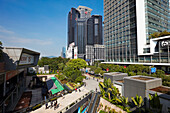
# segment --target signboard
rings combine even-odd
[[[26,54],[27,53],[23,53],[20,60],[19,65],[33,64],[34,62],[34,56]]]
[[[108,73],[109,69],[109,68],[107,68],[106,70]]]
[[[155,68],[151,68],[151,73],[155,73],[156,72],[156,68],[154,67]]]
[[[19,69],[21,70],[14,70],[6,73],[6,80],[8,80],[15,76],[16,75],[22,72],[23,71],[25,70],[23,69]]]
[[[165,40],[160,42],[161,47],[165,47],[170,46],[170,40]]]

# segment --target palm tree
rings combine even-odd
[[[116,96],[120,95],[118,89],[112,85],[114,84],[112,83],[110,78],[108,79],[104,79],[104,82],[100,82],[99,85],[101,93],[103,96],[104,97],[108,97],[109,101],[110,100]]]
[[[144,102],[141,96],[140,97],[137,95],[136,94],[136,98],[132,97],[131,98],[133,102],[135,105],[136,107],[137,105],[137,110],[139,113],[143,112],[141,111],[145,109],[142,108],[142,106]]]

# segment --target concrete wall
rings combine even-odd
[[[110,72],[112,73],[104,73],[104,78],[108,78],[106,79],[110,78],[112,82],[113,84],[114,82],[114,81],[118,80],[122,80],[123,78],[128,76],[128,74],[126,73],[114,72]]]
[[[118,87],[119,93],[122,95],[120,96],[124,96],[124,92],[123,89],[124,91],[123,86],[124,88],[123,84],[119,84],[115,83],[114,85],[117,89]]]
[[[145,76],[143,76],[137,75],[139,76],[125,77],[124,80],[124,96],[129,98],[137,96],[136,95],[136,94],[143,97],[143,98],[146,97],[146,90],[153,88],[155,88],[162,85],[162,80],[161,78],[157,78]],[[133,77],[140,77],[153,78],[150,80],[141,80],[133,79]]]

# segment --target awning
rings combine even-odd
[[[54,77],[50,77],[52,78],[46,80],[48,91],[51,91],[53,95],[54,94],[55,94],[65,89],[63,87],[58,80]]]
[[[57,87],[53,81],[52,79],[47,79],[46,82],[49,93],[52,89],[57,89]]]

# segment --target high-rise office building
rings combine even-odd
[[[168,30],[169,6],[169,0],[116,0],[118,1],[112,0],[104,0],[104,42],[106,49],[106,61],[113,62],[139,62],[150,63],[154,62],[157,63],[166,62],[166,63],[170,62],[168,59],[169,59],[168,55],[160,57],[157,53],[153,50],[156,45],[154,47],[150,43],[154,41],[150,39],[149,40],[149,35],[155,32],[161,32],[165,30],[169,31]],[[166,57],[167,60],[163,59]]]
[[[64,47],[62,47],[61,56],[62,58],[66,58],[66,48]]]
[[[75,47],[77,47],[78,53],[78,58],[81,58],[86,59],[86,45],[103,44],[102,41],[102,16],[98,15],[92,15],[91,17],[91,13],[92,9],[89,8],[84,6],[79,6],[77,9],[73,8],[71,8],[71,10],[68,15],[68,45],[74,42],[75,43]]]

